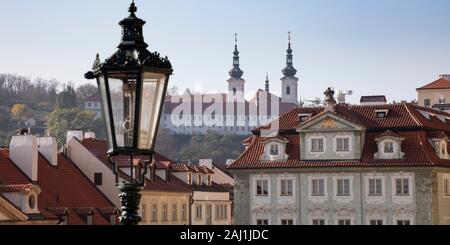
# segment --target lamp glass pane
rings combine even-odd
[[[134,131],[134,118],[136,99],[136,76],[118,74],[114,74],[108,78],[111,100],[111,104],[113,116],[112,116],[114,124],[114,135],[115,133],[117,147],[122,148],[128,148],[133,147]]]
[[[107,97],[107,90],[105,84],[105,79],[103,75],[102,75],[97,78],[97,82],[99,87],[99,91],[100,93],[104,120],[106,129],[106,133],[108,141],[108,150],[113,150],[112,132],[111,123],[111,119],[109,113],[109,109]]]
[[[164,92],[166,80],[166,75],[157,73],[145,72],[142,77],[142,86],[141,95],[142,101],[140,109],[140,121],[138,141],[138,149],[143,150],[151,150],[154,144],[156,133],[157,127],[159,123],[159,118],[161,106],[164,96]]]

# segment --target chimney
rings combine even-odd
[[[212,159],[200,159],[199,161],[199,165],[202,166],[204,166],[210,169],[213,169],[213,164]]]
[[[227,167],[231,165],[234,161],[234,159],[227,159],[226,164]]]
[[[53,137],[39,137],[38,139],[37,137],[38,143],[38,150],[46,159],[52,166],[56,166],[58,165],[57,160],[57,142],[55,138]]]
[[[81,130],[69,130],[67,133],[66,139],[66,143],[67,143],[73,138],[75,138],[79,140],[79,141],[83,141],[84,139],[83,131]]]
[[[34,182],[38,180],[38,145],[36,137],[32,135],[16,135],[18,136],[13,136],[9,146],[9,158]]]
[[[94,132],[88,131],[90,132],[85,132],[84,135],[84,139],[96,139],[96,135],[95,132]]]
[[[450,74],[443,74],[438,77],[441,78],[448,80],[449,82],[450,80]]]

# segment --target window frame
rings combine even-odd
[[[310,150],[309,148],[310,153],[324,153],[326,150],[325,143],[326,139],[323,137],[311,137],[310,140]],[[314,149],[315,144],[314,143],[316,140],[317,142],[317,149]],[[320,146],[322,146],[322,149],[320,149]],[[321,141],[321,145],[320,143]]]
[[[326,179],[324,178],[312,178],[310,182],[311,190],[310,188],[311,193],[310,196],[315,197],[322,197],[326,196]],[[317,188],[313,188],[315,187],[315,182],[317,182]],[[315,192],[315,189],[317,189],[318,193]],[[320,184],[321,182],[322,184],[322,186]],[[321,186],[322,188],[322,192],[321,190]]]
[[[351,150],[350,140],[352,138],[348,136],[338,136],[336,137],[335,138],[335,151],[339,153],[343,153],[350,152]],[[339,143],[342,139],[341,145],[342,149],[339,149]],[[347,147],[345,150],[345,141],[347,141]]]
[[[336,181],[336,196],[339,197],[351,197],[352,195],[351,190],[352,192],[351,183],[352,185],[351,181],[352,182],[350,178],[337,178]],[[340,181],[342,185],[340,188]]]
[[[406,197],[411,196],[411,187],[410,178],[406,177],[398,177],[396,178],[395,179],[395,196],[400,197]],[[404,190],[407,189],[407,193],[406,194]],[[405,185],[406,184],[407,184],[406,188],[405,188]],[[399,186],[399,181],[401,182]],[[400,189],[400,193],[399,191]]]
[[[280,190],[280,196],[283,197],[293,197],[294,195],[294,179],[292,178],[283,178],[279,180]],[[283,184],[284,181],[284,186]],[[286,188],[283,188],[284,187]],[[286,191],[288,192],[285,192]]]
[[[380,197],[384,195],[384,191],[383,182],[384,182],[382,178],[372,177],[370,179],[369,177],[367,182],[368,186],[368,196],[373,197]],[[374,193],[371,192],[371,187],[373,186],[374,188]],[[371,181],[375,181],[376,182],[372,184],[374,185],[371,185]],[[378,187],[380,188],[379,193],[378,192]],[[380,184],[378,185],[377,181],[378,182],[379,180]]]
[[[270,184],[269,179],[255,179],[255,196],[260,197],[268,197],[270,194]],[[261,191],[259,194],[259,188],[257,188],[261,185],[258,184],[258,182],[262,182],[263,183],[261,186]],[[264,184],[265,182],[265,186]]]

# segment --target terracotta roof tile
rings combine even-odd
[[[289,156],[287,161],[280,162],[262,161],[261,158],[264,148],[264,139],[255,135],[255,139],[243,154],[230,165],[229,169],[279,168],[316,167],[359,167],[382,166],[445,166],[450,167],[450,161],[439,159],[434,152],[434,149],[428,141],[428,133],[430,129],[437,130],[443,129],[446,133],[450,131],[450,126],[438,119],[431,121],[417,111],[420,107],[408,104],[397,104],[393,105],[367,106],[354,106],[338,105],[336,110],[339,116],[345,115],[345,117],[355,119],[366,127],[366,139],[363,152],[361,159],[338,161],[304,161],[300,160],[300,135],[294,131],[299,123],[298,115],[301,113],[313,113],[313,117],[317,116],[321,113],[325,113],[322,108],[297,108],[286,114],[280,117],[280,122],[281,128],[279,137],[284,137],[288,139],[287,153]],[[374,160],[374,154],[377,150],[377,145],[375,139],[381,135],[395,135],[405,139],[402,145],[402,149],[405,153],[404,159],[381,160]],[[384,118],[377,118],[374,110],[389,109],[388,117]],[[447,114],[429,109],[431,112],[445,116]],[[391,131],[396,129],[396,134]],[[257,129],[254,133],[258,133]]]
[[[191,192],[191,187],[178,178],[174,175],[170,173],[169,181],[165,181],[159,177],[155,174],[153,181],[147,180],[144,187],[144,190],[153,191],[183,192]],[[107,156],[107,143],[105,140],[91,139],[85,139],[80,143],[96,157],[108,167],[112,170],[112,166],[109,162]],[[172,169],[172,166],[175,162],[162,155],[158,153],[154,153],[154,158],[156,162],[157,169],[163,169],[170,164],[169,170]],[[119,158],[119,162],[123,166],[129,164],[128,159],[124,158]],[[114,160],[118,160],[115,157]]]
[[[25,191],[26,192],[30,191],[33,188],[33,184],[17,184],[13,185],[0,185],[0,193],[8,193],[21,192]]]
[[[450,81],[446,79],[442,78],[439,79],[431,83],[419,88],[416,89],[418,90],[437,89],[450,89]]]
[[[386,137],[401,138],[403,138],[400,135],[390,130],[388,130],[382,133],[383,134],[378,135],[376,139],[380,139]]]
[[[58,154],[58,166],[54,168],[40,153],[38,156],[38,180],[35,184],[41,188],[41,193],[39,194],[38,209],[44,217],[51,218],[55,216],[51,211],[61,210],[62,207],[67,208],[68,218],[68,224],[85,224],[85,221],[78,216],[74,210],[81,207],[113,207],[114,205],[94,186],[72,162],[65,158],[62,154]],[[4,184],[12,185],[19,184],[28,184],[31,182],[9,158],[9,152],[5,149],[0,149],[0,181]],[[96,213],[93,217],[93,224],[104,225],[109,224],[109,221]]]

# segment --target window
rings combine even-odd
[[[323,219],[313,219],[312,221],[312,225],[325,225],[325,220]]]
[[[212,182],[211,175],[207,175],[207,181],[209,186],[213,185],[212,184]]]
[[[445,143],[441,143],[441,155],[445,156],[447,152],[446,150],[447,146],[447,144]]]
[[[28,197],[28,201],[29,207],[30,209],[34,209],[36,205],[36,196],[32,194]]]
[[[339,219],[338,221],[338,225],[351,225],[351,220],[349,219]]]
[[[388,142],[384,142],[384,153],[394,153],[394,143],[390,141]]]
[[[236,95],[237,90],[236,89],[236,88],[231,89],[233,90],[233,95]]]
[[[259,196],[268,196],[268,180],[257,180],[256,183],[256,195]]]
[[[202,218],[202,205],[197,205],[196,208],[196,218],[197,220],[201,220]]]
[[[279,148],[278,144],[271,144],[270,147],[270,155],[275,156],[279,155]]]
[[[369,179],[369,196],[382,196],[382,179]]]
[[[444,178],[443,183],[443,190],[444,196],[450,196],[450,179],[448,178]]]
[[[287,87],[286,90],[286,94],[289,95],[291,94],[291,90],[290,87]]]
[[[269,220],[267,219],[257,219],[256,222],[257,225],[269,225]]]
[[[337,182],[337,196],[350,196],[350,180],[348,179],[338,179]]]
[[[187,180],[188,184],[192,184],[192,174],[191,173],[187,173]]]
[[[397,225],[410,225],[411,224],[410,220],[397,220]]]
[[[181,217],[183,221],[187,219],[187,214],[186,216],[187,212],[186,214],[187,205],[185,204],[183,204],[181,210]]]
[[[325,196],[325,180],[323,179],[313,179],[312,182],[312,196]]]
[[[383,220],[370,220],[370,225],[383,225]]]
[[[97,186],[101,186],[102,184],[102,173],[94,173],[94,184]]]
[[[87,215],[86,218],[86,224],[89,225],[93,225],[93,219],[92,215]]]
[[[162,219],[163,221],[167,221],[168,219],[168,212],[167,208],[168,210],[167,204],[164,204],[162,210]]]
[[[426,107],[430,107],[431,106],[431,102],[430,99],[425,99],[424,102],[424,106]]]
[[[141,206],[142,210],[141,211],[142,221],[145,222],[147,221],[147,211],[146,213],[147,209],[146,211],[147,207],[146,204],[142,204],[142,208]]]
[[[409,179],[405,178],[401,179],[396,179],[396,196],[409,196]]]
[[[157,221],[158,219],[158,206],[157,204],[153,204],[152,211],[152,221]]]
[[[378,111],[380,112],[376,112],[376,117],[379,118],[386,118],[387,114],[385,111]]]
[[[216,219],[221,220],[227,219],[227,205],[216,205]]]
[[[112,225],[116,225],[116,219],[117,221],[116,215],[110,215],[110,224]]]
[[[324,150],[324,140],[321,138],[314,138],[312,139],[311,140],[311,152],[323,152]]]
[[[350,150],[349,143],[349,138],[337,138],[336,141],[336,151],[339,152],[348,152]]]
[[[202,184],[202,174],[198,174],[197,177],[197,184],[200,185]]]
[[[293,180],[291,179],[280,180],[281,190],[281,196],[293,196]]]
[[[291,219],[282,219],[281,221],[281,225],[293,225],[294,223],[295,222]]]
[[[300,122],[306,122],[309,118],[309,116],[300,116]]]
[[[178,220],[177,213],[177,204],[173,204],[172,209],[172,219],[173,221],[177,221]]]

